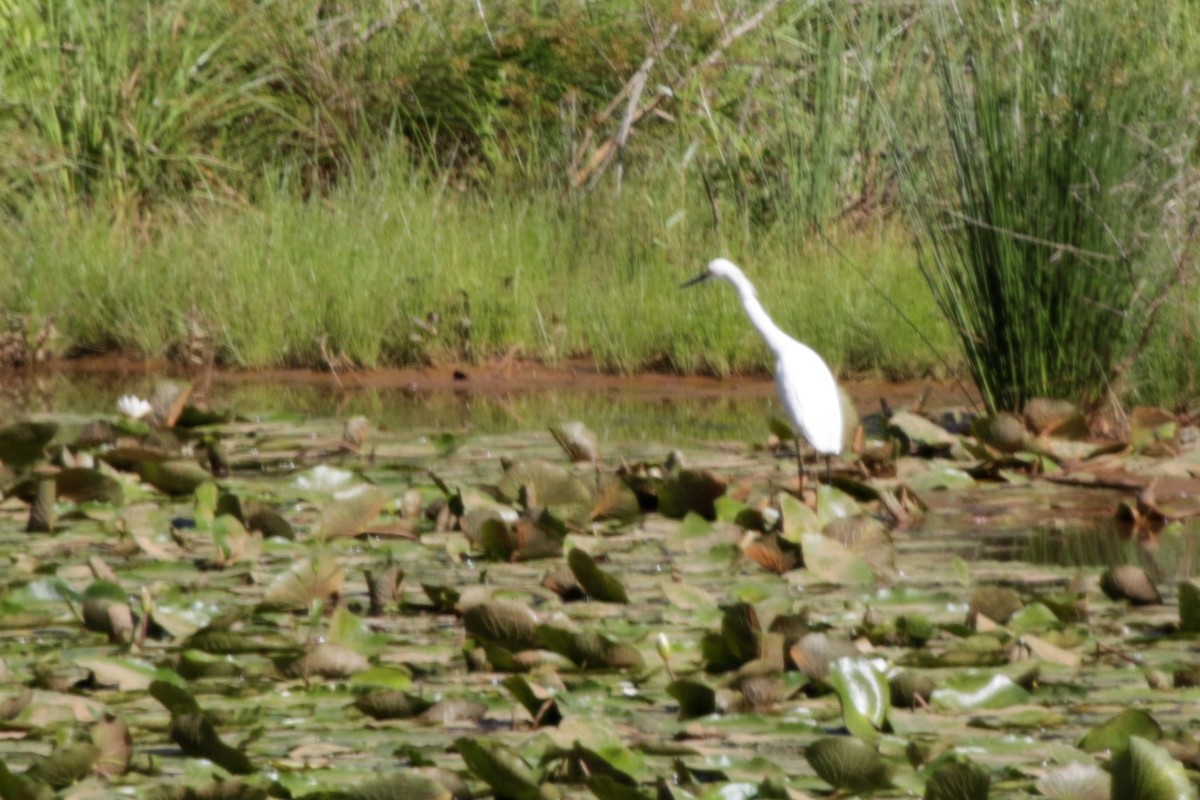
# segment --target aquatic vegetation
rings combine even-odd
[[[150,424],[117,413],[45,415],[0,425],[0,668],[0,797],[37,797],[59,790],[125,793],[140,797],[230,797],[583,798],[784,797],[839,792],[884,797],[1092,796],[1189,797],[1200,752],[1188,709],[1198,678],[1191,653],[1197,618],[1196,437],[1146,412],[1158,435],[1102,444],[1079,438],[1066,408],[1055,425],[1041,412],[1013,419],[1022,432],[990,442],[978,433],[1009,429],[983,419],[955,430],[912,410],[864,419],[864,459],[851,453],[827,483],[797,496],[793,454],[747,443],[620,442],[573,420],[548,420],[549,428],[487,435],[456,429],[457,447],[439,448],[436,429],[208,411],[178,387],[153,394]]]

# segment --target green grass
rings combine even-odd
[[[994,409],[1019,409],[1029,398],[1058,394],[1094,407],[1106,399],[1123,360],[1132,352],[1144,327],[1157,321],[1151,312],[1174,286],[1180,273],[1161,258],[1174,235],[1180,243],[1193,236],[1167,224],[1167,209],[1185,201],[1186,182],[1179,180],[1181,157],[1194,143],[1190,76],[1186,68],[1190,38],[1125,22],[1113,7],[1062,0],[1009,17],[978,10],[935,12],[931,40],[935,54],[946,150],[933,149],[904,163],[903,181],[922,244],[921,266],[942,311],[958,331],[969,368],[988,405]]]
[[[52,317],[66,352],[114,351],[182,360],[203,351],[234,366],[320,366],[324,353],[363,366],[480,360],[511,351],[550,362],[583,355],[611,370],[659,369],[720,374],[768,369],[767,354],[731,294],[715,289],[680,292],[677,285],[717,254],[742,264],[780,325],[824,354],[841,372],[900,378],[965,370],[978,337],[920,277],[914,246],[900,229],[897,141],[937,165],[953,155],[929,106],[938,89],[926,31],[932,17],[920,3],[783,3],[760,20],[756,3],[699,4],[670,0],[556,4],[482,4],[483,17],[450,0],[404,5],[386,0],[247,3],[242,0],[173,0],[145,3],[0,2],[0,297],[0,315],[24,316],[31,330]],[[1129,396],[1183,405],[1195,388],[1169,357],[1192,340],[1195,313],[1181,294],[1163,306],[1143,352],[1122,375]],[[1179,0],[1137,30],[1144,40],[1197,41],[1188,5]],[[1176,239],[1156,247],[1182,284],[1196,273],[1186,202],[1170,228]],[[621,152],[609,151],[631,106],[624,91],[641,65],[649,65],[633,126]],[[1129,67],[1079,51],[1120,97],[1123,76],[1155,70],[1153,62]],[[1195,153],[1179,150],[1174,189],[1180,198],[1194,182]],[[1179,95],[1180,111],[1196,117],[1195,93]],[[1135,322],[1116,341],[1139,338]]]
[[[186,346],[189,321],[204,329],[223,361],[244,367],[277,364],[308,366],[319,363],[318,340],[362,366],[477,360],[503,354],[515,344],[524,356],[551,361],[591,355],[606,369],[628,371],[650,368],[722,374],[767,368],[767,354],[732,295],[718,289],[683,291],[678,286],[718,253],[741,260],[779,322],[848,371],[890,375],[917,375],[935,368],[936,359],[889,304],[895,302],[947,350],[948,339],[916,272],[909,246],[890,230],[841,236],[848,262],[817,238],[807,242],[785,235],[722,241],[705,215],[705,198],[682,194],[671,199],[649,187],[626,186],[619,199],[606,190],[568,203],[537,195],[500,195],[486,204],[473,195],[441,192],[400,167],[342,186],[320,203],[306,202],[284,187],[252,209],[217,208],[160,219],[153,235],[141,241],[100,215],[78,217],[65,238],[51,207],[32,216],[4,246],[19,269],[0,275],[0,295],[22,301],[15,309],[37,320],[53,316],[67,343],[79,350],[123,350],[154,359],[169,356]]]

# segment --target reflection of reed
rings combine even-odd
[[[1129,564],[1143,567],[1154,582],[1175,580],[1189,577],[1197,572],[1198,540],[1200,529],[1195,522],[1165,530],[1161,535],[1134,536],[1113,521],[1104,521],[1093,525],[1061,530],[1045,527],[1036,528],[1025,542],[1025,546],[1011,554],[1011,559],[1067,567],[1107,567]]]

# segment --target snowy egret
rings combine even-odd
[[[803,436],[817,452],[826,456],[827,476],[831,473],[830,457],[841,452],[843,437],[843,420],[839,394],[833,374],[823,360],[814,350],[784,333],[773,321],[762,307],[754,287],[739,268],[727,259],[719,258],[709,262],[703,273],[682,285],[688,287],[715,277],[724,280],[734,287],[751,322],[759,331],[775,358],[775,379],[780,400],[797,435],[796,445],[801,491],[804,485],[804,465],[799,436]]]

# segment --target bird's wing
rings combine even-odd
[[[798,342],[792,342],[792,346],[778,352],[775,375],[780,398],[794,426],[817,451],[826,454],[836,454],[842,450],[843,426],[841,404],[835,380],[827,365],[814,350]]]

